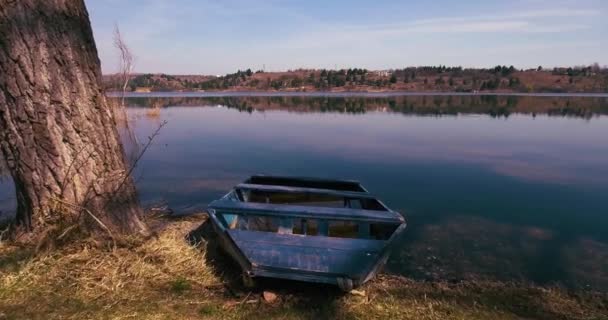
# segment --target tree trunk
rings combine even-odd
[[[0,0],[0,146],[15,184],[18,203],[17,224],[29,231],[55,220],[59,214],[65,215],[66,210],[55,210],[58,204],[74,208],[72,215],[81,215],[92,224],[120,233],[141,232],[147,230],[141,220],[141,210],[133,181],[127,173],[123,150],[116,128],[112,109],[108,105],[102,89],[100,64],[87,12],[83,0]]]

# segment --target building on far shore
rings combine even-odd
[[[384,77],[388,77],[393,73],[389,70],[377,70],[379,71],[374,71],[371,73],[377,75],[375,76]]]

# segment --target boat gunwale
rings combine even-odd
[[[269,192],[298,193],[312,194],[325,195],[329,195],[343,197],[351,199],[355,199],[359,198],[364,199],[371,199],[378,200],[375,196],[367,192],[344,191],[331,189],[312,188],[296,187],[277,185],[266,185],[256,184],[242,183],[235,186],[235,189],[260,191]]]
[[[389,209],[385,211],[344,208],[319,207],[313,206],[291,205],[258,203],[224,200],[219,199],[209,204],[209,208],[219,212],[228,212],[232,214],[236,213],[268,216],[313,218],[331,220],[345,220],[386,223],[403,224],[405,221],[402,215]]]
[[[288,176],[274,175],[256,174],[251,176],[246,180],[250,180],[254,178],[273,179],[277,179],[297,181],[323,182],[332,183],[342,183],[355,184],[361,187],[361,182],[357,180],[343,179],[331,179],[311,177],[299,176]]]
[[[253,184],[253,180],[257,179],[276,180],[282,181],[286,184],[277,183],[269,184],[267,185],[290,186],[286,183],[313,183],[345,185],[349,185],[355,189],[360,189],[358,190],[341,190],[344,191],[359,192],[364,193],[368,193],[368,191],[360,182],[356,180],[334,179],[319,178],[311,177],[291,176],[269,175],[260,174],[256,174],[249,177],[244,183]],[[340,188],[325,188],[332,190],[340,190]]]

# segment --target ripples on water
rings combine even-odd
[[[424,279],[491,279],[533,281],[544,284],[559,283],[575,287],[608,288],[608,199],[605,195],[608,185],[608,98],[481,96],[341,97],[291,97],[135,98],[129,100],[130,127],[141,145],[164,119],[169,122],[143,159],[135,176],[143,203],[165,201],[177,211],[187,212],[203,207],[251,174],[261,173],[357,179],[393,208],[406,213],[410,227],[389,262],[388,271]],[[122,127],[124,142],[133,141]],[[127,152],[137,152],[134,144],[127,144]]]

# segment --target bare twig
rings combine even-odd
[[[78,226],[78,224],[73,224],[64,230],[57,238],[57,240],[61,240],[62,239],[67,235],[73,230],[77,228]]]
[[[85,208],[82,208],[82,210],[83,210],[91,216],[100,226],[106,230],[110,237],[114,240],[115,238],[114,236],[108,227],[98,218],[89,210]]]
[[[66,185],[69,175],[70,172],[72,168],[77,161],[81,153],[86,149],[87,145],[85,145],[77,152],[75,156],[70,163],[64,177],[60,187],[61,192],[59,197],[63,197],[65,191]],[[92,152],[88,156],[87,160],[91,158]]]
[[[121,100],[121,106],[124,107],[125,105],[125,97],[128,85],[133,67],[134,58],[129,47],[128,47],[123,38],[119,28],[117,24],[115,24],[114,33],[114,46],[119,50],[120,54],[120,61],[119,74],[121,78],[121,85],[122,89]]]
[[[73,208],[75,208],[82,211],[86,213],[97,223],[105,230],[113,241],[115,241],[115,238],[113,234],[109,228],[98,218],[89,210],[86,208],[82,206],[65,201],[57,198],[53,198],[53,200]]]
[[[5,238],[5,236],[9,234],[10,230],[10,226],[7,226],[7,227],[1,230],[0,231],[0,245]]]
[[[55,198],[53,200],[77,210],[80,216],[80,212],[84,212],[90,216],[102,229],[108,233],[108,235],[112,241],[113,246],[116,247],[116,238],[108,226],[107,226],[88,209],[80,205],[75,204],[70,202]],[[74,224],[65,229],[57,238],[57,240],[60,240],[73,230],[77,228],[77,224]],[[80,218],[76,219],[80,221]]]
[[[239,306],[246,302],[252,293],[251,290],[245,297],[245,298],[241,300],[238,304]]]
[[[121,182],[116,189],[115,192],[119,192],[124,184],[127,180],[132,174],[137,165],[145,153],[151,145],[154,139],[159,135],[161,130],[168,122],[165,119],[159,126],[152,135],[148,137],[148,141],[139,154],[135,159],[134,163],[131,166]]]
[[[119,52],[119,64],[118,69],[119,85],[121,89],[120,101],[120,105],[113,104],[114,108],[114,112],[117,122],[120,122],[125,128],[129,138],[135,147],[139,145],[139,143],[136,136],[130,127],[126,110],[125,99],[128,86],[134,66],[134,57],[129,47],[126,43],[118,25],[115,23],[114,34],[114,46]]]

